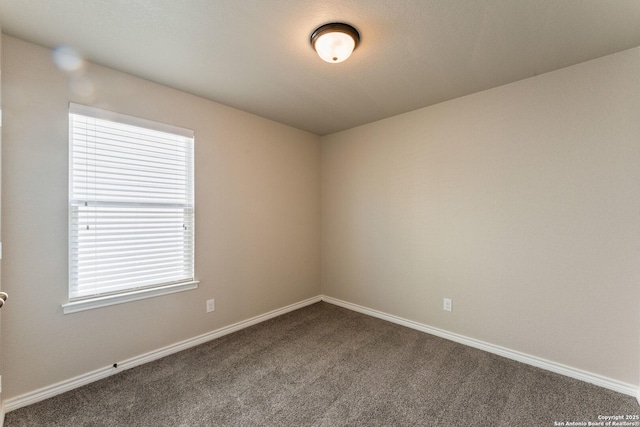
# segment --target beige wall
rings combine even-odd
[[[1,95],[2,89],[0,84],[0,212],[1,210],[2,199],[1,196],[1,169],[2,147],[2,119],[1,121],[2,113],[2,97]],[[2,30],[0,26],[0,83],[2,80]],[[4,372],[3,367],[1,355],[2,353],[2,344],[0,339],[0,376]],[[1,256],[0,257],[0,290],[2,290],[2,265]],[[1,225],[0,227],[0,243],[2,240]],[[0,402],[2,402],[2,394],[0,388]],[[0,226],[2,218],[0,214]],[[0,387],[2,380],[0,377]],[[0,420],[2,417],[0,414]],[[1,255],[1,249],[0,254]]]
[[[547,74],[323,137],[321,169],[322,245],[322,291],[326,295],[631,384],[639,384],[638,356],[640,325],[640,47]],[[453,313],[442,311],[442,297],[453,299]]]
[[[3,141],[2,180],[3,287],[12,297],[2,313],[3,372],[3,398],[10,398],[219,328],[319,294],[319,137],[94,64],[84,73],[95,89],[93,96],[86,97],[71,88],[71,78],[53,66],[50,50],[6,36],[2,40]],[[196,277],[201,281],[199,289],[63,316],[61,306],[67,299],[68,101],[96,105],[110,110],[194,129],[196,137]],[[216,298],[216,312],[205,314],[205,299]]]

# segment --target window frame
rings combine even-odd
[[[69,176],[68,211],[69,218],[68,227],[69,251],[68,266],[69,270],[68,291],[68,302],[62,305],[64,314],[76,312],[179,292],[196,289],[199,281],[195,279],[195,232],[192,227],[189,235],[191,239],[191,279],[172,282],[130,287],[110,292],[81,296],[72,296],[72,265],[75,260],[72,239],[74,234],[73,221],[74,204],[73,179],[74,168],[73,159],[73,136],[72,115],[79,115],[154,131],[169,133],[191,139],[190,158],[190,170],[186,170],[190,185],[191,203],[187,203],[182,209],[190,210],[191,220],[192,225],[195,225],[195,184],[194,180],[195,160],[194,131],[171,125],[70,102],[69,107],[69,164],[68,168]],[[130,203],[144,205],[144,203],[136,200]]]

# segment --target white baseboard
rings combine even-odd
[[[31,392],[8,399],[3,402],[2,414],[43,400],[110,376],[127,369],[144,364],[229,334],[315,303],[321,301],[321,297],[318,296],[278,309],[269,312],[180,342],[119,362],[117,369],[111,366],[99,369]]]
[[[640,388],[633,385],[540,358],[426,325],[365,307],[323,295],[311,298],[219,329],[154,351],[119,362],[117,368],[109,366],[21,395],[6,400],[0,403],[0,427],[3,425],[5,413],[46,399],[118,373],[124,370],[150,362],[254,325],[320,301],[324,301],[351,310],[440,337],[520,362],[603,387],[617,392],[636,397],[640,405]]]
[[[323,295],[321,299],[326,302],[354,311],[414,329],[452,341],[475,348],[523,363],[586,382],[637,398],[640,405],[640,388],[633,385],[551,361],[492,344],[409,320],[372,309]]]

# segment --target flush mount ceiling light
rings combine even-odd
[[[347,24],[341,23],[329,23],[318,27],[311,35],[310,42],[322,60],[331,63],[340,63],[347,59],[358,45],[360,40],[360,36],[357,30],[353,27]]]

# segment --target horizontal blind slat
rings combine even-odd
[[[158,272],[152,271],[143,271],[133,275],[125,275],[118,277],[104,278],[101,280],[96,280],[86,281],[87,284],[93,282],[94,286],[101,287],[128,283],[145,282],[151,279],[160,282],[171,282],[177,280],[178,278],[189,279],[193,279],[181,271]],[[83,284],[86,282],[79,279],[79,283]]]
[[[101,134],[118,136],[121,140],[136,140],[144,146],[147,141],[162,146],[167,146],[171,148],[181,149],[185,144],[190,142],[191,137],[175,136],[166,133],[154,131],[145,133],[135,131],[136,127],[127,127],[129,128],[120,127],[116,122],[95,121],[91,122],[82,120],[78,120],[79,116],[75,118],[73,132],[77,140],[82,141],[82,137],[91,138],[95,135],[101,135]]]
[[[122,132],[114,132],[104,128],[100,129],[96,127],[95,131],[90,129],[90,126],[83,127],[75,127],[72,135],[80,147],[94,145],[100,143],[109,146],[117,146],[122,147],[127,146],[127,143],[136,145],[131,145],[131,150],[140,151],[154,151],[160,153],[165,153],[172,152],[177,154],[187,152],[188,139],[171,139],[152,136],[150,135],[141,137],[129,135]]]
[[[81,279],[84,278],[101,282],[112,280],[119,278],[131,278],[133,273],[137,273],[132,277],[148,274],[156,274],[163,275],[166,273],[175,273],[176,270],[181,271],[182,262],[174,262],[166,265],[159,264],[157,263],[126,267],[106,269],[90,269],[76,272],[77,277]]]
[[[193,279],[183,276],[178,275],[170,277],[160,278],[156,276],[141,278],[133,282],[129,281],[124,281],[99,284],[100,285],[82,286],[78,289],[76,298],[113,293],[119,291],[126,291],[132,289],[138,289],[165,285],[169,285],[185,281],[189,281]]]

